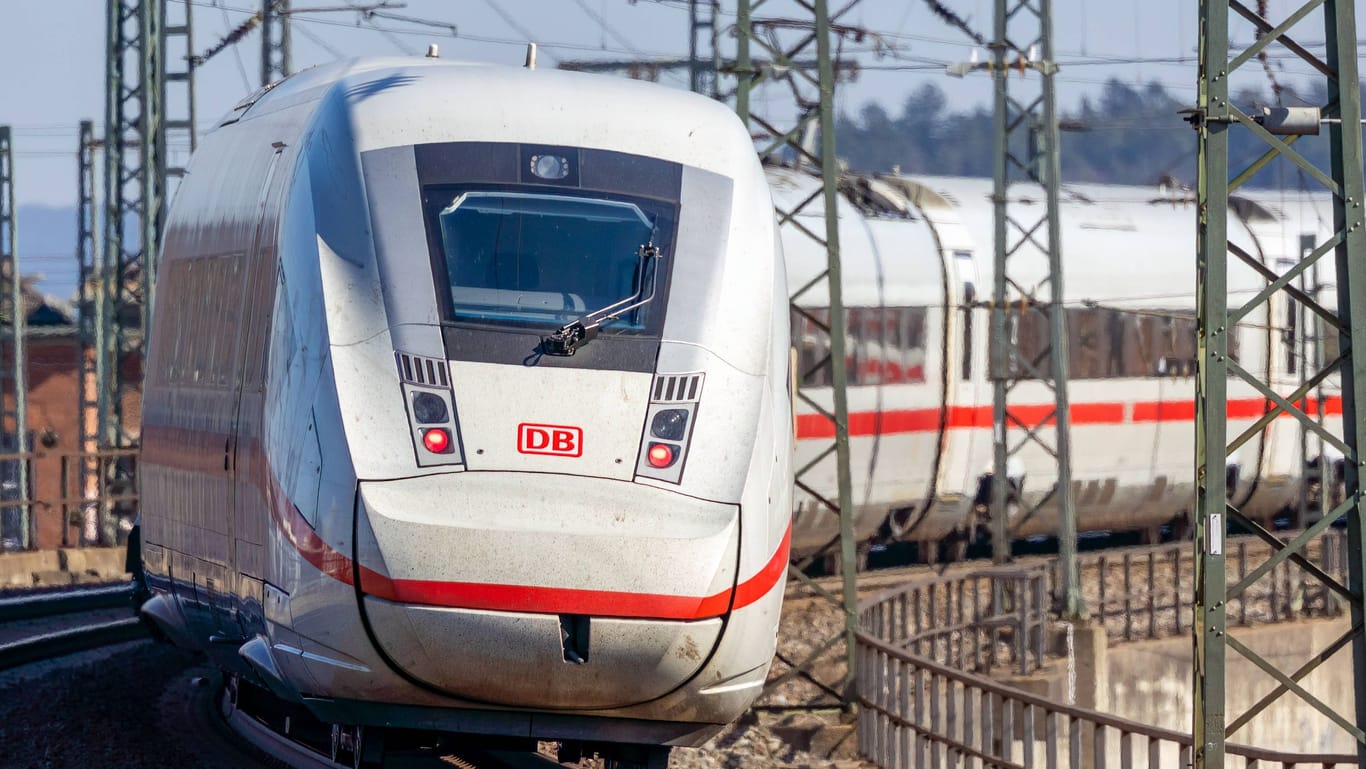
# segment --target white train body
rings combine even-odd
[[[154,597],[143,609],[174,638],[332,722],[598,743],[695,744],[744,711],[762,686],[773,653],[790,533],[792,445],[786,283],[770,192],[745,130],[721,104],[671,89],[595,76],[407,60],[371,60],[309,70],[247,101],[202,142],[170,215],[160,270],[144,397],[142,518],[143,562]],[[629,298],[640,300],[571,355],[550,355],[542,339],[596,309]]]
[[[857,529],[863,541],[898,539],[929,543],[976,534],[992,468],[992,386],[986,375],[993,266],[993,214],[990,179],[848,176],[839,205],[843,298],[848,311],[850,446]],[[1155,534],[1161,525],[1182,523],[1193,501],[1195,312],[1195,206],[1147,188],[1068,184],[1061,199],[1064,299],[1068,309],[1073,492],[1081,531],[1134,530]],[[1282,416],[1249,436],[1228,461],[1232,502],[1255,518],[1266,519],[1299,502],[1305,470],[1298,422]],[[1286,394],[1304,379],[1303,313],[1279,294],[1244,317],[1236,331],[1237,364]],[[1229,239],[1278,274],[1299,259],[1302,233],[1326,239],[1312,206],[1284,206],[1268,197],[1238,199],[1230,211]],[[815,552],[837,536],[836,522],[815,499],[799,492],[792,545],[799,552]],[[826,267],[824,249],[793,226],[782,228],[790,289],[795,292]],[[1012,459],[1012,476],[1030,502],[1039,500],[1056,482],[1054,459],[1033,444]],[[1247,383],[1229,377],[1229,440],[1252,428],[1271,404]],[[813,409],[798,406],[798,467],[827,448],[832,429]],[[779,207],[788,209],[817,190],[819,178],[775,167],[768,172]],[[1011,405],[1032,425],[1051,411],[1052,393],[1040,382],[1025,381],[1013,389]],[[804,373],[828,353],[828,336],[799,318],[792,331]],[[1041,251],[1029,244],[1012,256],[1012,277],[1021,285],[1038,284],[1047,272]],[[1267,284],[1260,276],[1230,256],[1230,301],[1248,301]],[[1045,504],[1036,514],[1010,521],[1016,538],[1054,533],[1058,524],[1055,504]],[[1334,377],[1307,404],[1315,412],[1321,399],[1330,430],[1342,413]],[[1048,343],[1045,328],[1017,328],[1017,341],[1030,356]],[[834,496],[833,462],[805,480],[823,495]],[[818,315],[829,303],[822,285],[800,297],[799,304]],[[1332,255],[1319,268],[1320,297],[1333,304]],[[820,232],[822,211],[817,205],[798,220]],[[806,380],[814,397],[830,399],[822,380]],[[1320,359],[1332,360],[1335,338],[1329,333]],[[1012,446],[1024,438],[1021,429],[1011,428]],[[1329,445],[1324,459],[1341,460]],[[1051,441],[1052,425],[1040,432]]]

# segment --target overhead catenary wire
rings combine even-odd
[[[253,89],[251,81],[247,73],[240,49],[234,44],[232,46],[237,68],[244,88],[244,93],[250,94]],[[260,23],[260,13],[251,15],[243,25],[250,24],[254,27]],[[231,26],[227,11],[220,8],[225,26]],[[207,60],[208,56],[201,56],[201,62]]]
[[[484,0],[485,4],[489,6],[512,30],[525,38],[527,43],[537,42],[537,37],[530,32],[527,28],[518,22],[514,16],[503,9],[497,0]],[[542,54],[553,63],[558,65],[560,60],[548,52]]]
[[[460,31],[454,25],[436,20],[425,20],[446,28],[451,38],[493,44],[525,47],[527,41],[514,39],[472,34]],[[537,41],[538,47],[591,52],[599,52],[604,51],[625,54],[638,53],[630,50],[606,48],[583,44],[558,41]],[[292,22],[344,28],[353,30],[357,28],[355,24],[332,19],[309,17],[293,17]],[[220,7],[234,12],[247,14],[256,13],[253,9],[231,6],[224,4],[213,5],[210,0],[172,0],[199,7],[214,8]],[[395,28],[384,28],[392,34],[420,37],[430,39],[432,35],[431,30],[422,30]],[[383,18],[392,18],[388,14]]]
[[[597,22],[600,27],[615,40],[629,51],[639,54],[641,52],[630,40],[615,29],[602,15],[595,11],[583,0],[573,0],[586,13]]]

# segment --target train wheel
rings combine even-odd
[[[340,763],[345,756],[344,737],[344,727],[337,724],[331,724],[330,754],[331,760],[335,763]]]
[[[1173,519],[1170,525],[1171,534],[1174,541],[1187,541],[1193,538],[1193,527],[1188,513],[1183,512]]]
[[[384,733],[379,730],[367,730],[362,726],[355,727],[353,755],[353,769],[378,769],[384,765]]]
[[[966,536],[955,534],[949,542],[948,549],[949,547],[947,561],[957,563],[966,560],[967,556],[968,547],[970,543]]]
[[[842,565],[843,561],[842,554],[836,545],[836,548],[822,556],[822,564],[826,575],[834,576],[842,574]],[[865,544],[857,545],[854,569],[856,574],[867,570],[870,547]]]
[[[933,565],[939,563],[939,555],[940,543],[936,541],[922,541],[916,543],[919,559],[922,564]]]
[[[220,708],[224,718],[229,718],[239,708],[240,688],[241,685],[238,674],[234,673],[228,676],[224,683],[224,694],[222,699]]]

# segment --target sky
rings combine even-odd
[[[388,17],[365,17],[355,11],[304,13],[305,7],[373,5],[381,0],[291,0],[296,11],[293,37],[295,70],[343,58],[373,55],[422,55],[429,43],[439,43],[442,57],[520,66],[528,38],[540,44],[540,67],[566,60],[680,57],[688,52],[688,0],[389,0]],[[79,120],[94,119],[99,132],[104,110],[105,46],[105,0],[0,0],[0,123],[13,126],[16,158],[16,194],[21,211],[39,206],[71,207],[76,201],[76,145]],[[1058,99],[1065,111],[1113,77],[1134,85],[1158,81],[1180,99],[1195,100],[1197,4],[1194,0],[1053,0]],[[930,0],[860,0],[838,21],[867,31],[860,40],[846,39],[841,52],[860,66],[856,79],[837,86],[838,109],[856,114],[863,105],[876,101],[895,116],[909,94],[929,83],[943,89],[953,110],[990,103],[991,80],[980,72],[960,79],[946,77],[945,65],[970,59],[977,47],[965,33],[930,13]],[[200,134],[259,84],[260,33],[256,30],[197,69],[197,109]],[[193,13],[194,49],[202,54],[256,11],[260,0],[170,0],[174,19],[188,6]],[[939,0],[983,36],[990,37],[993,0]],[[66,246],[48,246],[21,256],[25,272],[61,273],[68,268]],[[790,121],[795,111],[784,85],[763,88],[755,97],[756,111]],[[735,0],[721,0],[719,26],[723,54],[732,55]],[[1302,82],[1307,66],[1280,55],[1271,62],[1282,83]],[[769,0],[758,15],[810,19],[792,0]],[[1309,45],[1321,40],[1321,21],[1312,16],[1296,29],[1296,37]],[[1278,21],[1299,5],[1291,0],[1268,0],[1270,17]],[[1240,83],[1265,88],[1266,77],[1255,63],[1240,76]],[[687,74],[681,71],[664,75],[664,84],[686,89]],[[1251,42],[1250,26],[1233,28],[1234,41]],[[850,0],[829,0],[833,10],[844,8]]]

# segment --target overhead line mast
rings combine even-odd
[[[167,23],[168,0],[107,0],[106,90],[103,236],[99,257],[95,337],[98,441],[100,448],[135,447],[141,432],[136,417],[124,409],[138,400],[147,334],[151,327],[158,250],[173,180],[184,173],[183,162],[173,162],[169,137],[177,137],[177,150],[193,150],[196,140],[194,120],[194,65],[190,3],[175,3],[184,12],[177,22]],[[168,103],[168,82],[181,87]]]
[[[990,321],[989,375],[993,385],[993,478],[990,508],[994,562],[1010,561],[1010,508],[1019,505],[1018,521],[1026,520],[1051,501],[1058,517],[1059,565],[1058,601],[1061,614],[1071,619],[1083,615],[1076,556],[1076,519],[1071,474],[1071,438],[1068,393],[1069,364],[1061,262],[1062,254],[1058,209],[1060,163],[1058,123],[1055,98],[1051,0],[996,0],[993,43],[991,49],[994,84],[994,279]],[[1033,503],[1027,503],[1020,479],[1011,479],[1011,459],[1028,448],[1036,461],[1054,464],[1056,484]],[[1051,410],[1034,419],[1010,408],[1015,391],[1023,382],[1043,383],[1052,401]],[[1036,329],[1041,319],[1049,342],[1030,360],[1021,355],[1018,339]],[[1020,202],[1010,187],[1025,184],[1041,189],[1045,202],[1043,211]],[[1037,86],[1021,98],[1012,94],[1011,70],[1035,72]],[[1021,436],[1012,446],[1012,430]],[[1020,266],[1030,256],[1033,265]]]
[[[1056,515],[1059,550],[1056,603],[1061,616],[1081,620],[1086,614],[1078,577],[1075,493],[1071,479],[1071,437],[1068,392],[1069,362],[1059,214],[1060,148],[1054,77],[1058,69],[1052,46],[1052,0],[996,0],[989,61],[950,65],[947,74],[958,76],[985,68],[994,78],[993,206],[994,210],[993,289],[989,310],[988,377],[993,387],[993,466],[988,510],[994,563],[1011,561],[1012,521],[1023,522],[1049,510]],[[981,45],[986,39],[939,0],[924,0],[934,14]],[[1029,466],[1053,465],[1056,483],[1042,494],[1027,493],[1023,486]],[[1012,404],[1036,406],[1038,395],[1016,396],[1017,388],[1036,391],[1041,383],[1051,403],[1042,408],[1012,408]],[[1032,185],[1045,201],[1042,210],[1011,187]],[[1012,85],[1012,73],[1038,75],[1021,81],[1032,86]]]
[[[27,382],[25,356],[25,312],[18,260],[17,217],[13,147],[11,126],[0,126],[0,345],[8,354],[6,365],[0,366],[0,380],[12,393],[12,398],[5,401],[0,418],[0,453],[25,455],[30,450],[27,426]],[[17,520],[11,520],[20,549],[28,549],[36,540],[36,523],[33,519],[27,457],[20,456],[0,464],[3,480],[15,482],[14,492],[3,495],[3,502],[17,502],[14,506],[0,512]]]
[[[97,521],[102,519],[97,508],[104,498],[100,459],[94,458],[101,446],[99,395],[101,388],[97,370],[99,352],[97,331],[107,322],[102,315],[106,308],[103,298],[104,284],[101,277],[99,222],[97,189],[96,152],[100,145],[92,121],[86,120],[80,123],[78,151],[78,204],[77,208],[78,316],[78,410],[79,450],[84,456],[78,460],[76,482],[81,514],[81,543],[98,541]]]
[[[1360,763],[1366,764],[1366,609],[1362,599],[1366,570],[1366,517],[1362,513],[1362,458],[1359,439],[1366,399],[1366,354],[1355,353],[1354,339],[1366,339],[1366,215],[1355,9],[1353,0],[1308,0],[1276,22],[1236,0],[1201,0],[1198,100],[1190,120],[1199,134],[1197,308],[1195,586],[1192,632],[1194,667],[1194,768],[1224,767],[1227,741],[1256,716],[1292,693],[1355,741]],[[1325,482],[1322,518],[1287,539],[1267,530],[1229,502],[1229,461],[1231,454],[1285,414],[1343,454],[1345,500],[1330,510]],[[1284,670],[1227,631],[1228,604],[1242,600],[1259,581],[1287,561],[1322,587],[1326,600],[1350,607],[1351,627],[1293,671]],[[1333,212],[1332,233],[1324,239],[1312,232],[1301,260],[1289,267],[1265,264],[1229,239],[1229,197],[1267,164],[1290,161],[1329,193]],[[1282,291],[1311,311],[1338,340],[1337,354],[1315,355],[1321,365],[1288,394],[1272,384],[1259,366],[1251,372],[1230,356],[1230,335],[1237,333],[1239,321],[1261,311]],[[1229,77],[1273,44],[1279,44],[1324,77],[1326,101],[1321,107],[1270,109],[1262,115],[1252,115],[1230,101]],[[1348,644],[1352,645],[1355,718],[1337,712],[1300,683],[1332,654]],[[1277,686],[1250,708],[1230,719],[1226,699],[1226,656],[1230,649],[1262,670]],[[1225,545],[1229,524],[1234,522],[1270,546],[1268,557],[1235,585],[1227,585]],[[1230,441],[1228,433],[1228,391],[1230,383],[1249,386],[1267,400],[1266,414]],[[1324,551],[1312,560],[1310,548],[1318,535],[1339,522],[1347,525],[1347,585],[1329,575]],[[1310,413],[1317,386],[1336,373],[1341,378],[1341,430],[1335,434]],[[1229,166],[1229,141],[1233,131],[1248,132],[1266,145],[1265,154],[1234,175]],[[1320,169],[1292,145],[1303,134],[1317,134],[1324,123],[1329,126],[1330,168]],[[1330,253],[1335,263],[1337,285],[1326,292],[1302,292],[1294,284]],[[1321,15],[1326,42],[1325,56],[1315,55],[1293,39],[1292,32]],[[1230,266],[1261,276],[1266,286],[1253,297],[1229,292]],[[1240,18],[1239,38],[1250,24],[1257,40],[1239,52],[1230,51],[1230,21]]]
[[[841,633],[826,640],[803,660],[777,657],[788,669],[767,684],[766,693],[797,677],[808,682],[838,703],[851,708],[857,697],[854,686],[857,621],[857,546],[853,517],[848,435],[846,325],[843,301],[837,208],[839,199],[835,136],[834,91],[838,66],[832,48],[832,22],[856,6],[860,0],[852,0],[831,16],[826,0],[798,1],[812,19],[759,19],[751,11],[763,1],[737,0],[736,110],[746,127],[759,132],[761,160],[778,164],[787,156],[820,175],[822,189],[790,210],[777,210],[780,225],[803,213],[822,212],[824,228],[796,228],[814,239],[826,251],[826,270],[789,297],[793,318],[803,318],[830,335],[829,356],[818,366],[829,371],[830,399],[809,393],[801,384],[806,372],[797,372],[799,386],[795,396],[830,423],[833,441],[818,457],[797,471],[796,485],[839,521],[838,558],[843,577],[842,591],[836,595],[815,584],[803,571],[812,559],[790,563],[788,574],[843,609]],[[790,128],[779,127],[786,122],[770,113],[766,118],[753,111],[752,92],[765,82],[784,80],[796,96],[797,119]],[[815,674],[823,658],[843,640],[845,646],[843,679],[837,681],[822,680]],[[835,500],[818,493],[807,480],[816,470],[830,474],[832,465],[838,488]],[[798,302],[817,302],[820,291],[828,291],[828,321],[800,306]],[[815,73],[797,64],[796,57],[815,48]],[[751,57],[751,45],[761,48],[772,60],[772,65],[758,66]],[[811,127],[819,132],[819,151],[814,152],[801,141]]]
[[[262,42],[261,51],[261,83],[263,87],[286,77],[292,73],[292,44],[290,10],[290,0],[262,0],[261,21]]]

